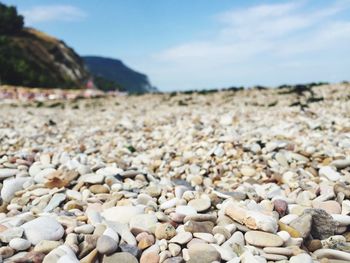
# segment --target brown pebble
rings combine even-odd
[[[212,233],[213,227],[214,227],[214,223],[210,221],[198,222],[190,220],[184,225],[185,227],[185,231],[191,232],[192,233],[201,232],[208,233]]]
[[[89,189],[92,193],[97,194],[104,193],[108,193],[109,191],[109,190],[106,186],[100,185],[93,185],[89,187]]]
[[[143,250],[153,245],[155,241],[155,239],[153,235],[145,233],[141,233],[137,236],[138,238],[137,240],[139,241],[138,246],[139,249]],[[140,237],[138,237],[142,234],[146,234]]]
[[[158,254],[159,253],[157,253],[153,251],[151,252],[143,253],[140,259],[140,263],[158,263],[160,258]]]
[[[321,248],[322,248],[322,244],[320,240],[316,239],[313,239],[315,240],[311,240],[308,244],[307,247],[310,252],[313,252]]]

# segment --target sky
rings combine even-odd
[[[62,0],[58,1],[46,0],[0,0],[6,4],[15,5],[20,13],[24,15],[26,25],[34,27],[63,40],[80,55],[96,55],[121,59],[127,65],[136,70],[147,74],[153,84],[163,91],[194,89],[221,88],[235,86],[251,86],[258,85],[271,86],[322,81],[337,82],[350,79],[350,0],[331,1],[327,0],[266,1],[260,0],[142,0]]]

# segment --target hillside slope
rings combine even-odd
[[[78,88],[84,86],[89,77],[89,74],[81,58],[69,47],[62,41],[34,29],[30,28],[24,28],[21,32],[11,35],[0,35],[0,65],[1,63],[0,79],[2,84],[17,85],[32,87],[65,88]]]
[[[126,66],[122,61],[115,59],[96,56],[82,56],[83,59],[90,72],[97,77],[101,77],[110,81],[118,83],[125,90],[132,93],[138,93],[153,92],[158,90],[151,85],[150,81],[146,75],[135,71]]]

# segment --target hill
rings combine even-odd
[[[30,28],[24,28],[18,33],[10,35],[0,35],[0,65],[1,63],[0,79],[2,84],[17,85],[31,87],[66,88],[75,88],[84,86],[89,77],[89,73],[85,67],[81,58],[69,47],[63,42],[40,31]]]
[[[5,5],[0,2],[0,84],[33,87],[62,88],[73,88],[82,87],[89,78],[89,74],[81,58],[69,47],[64,42],[32,28],[24,28],[24,17],[19,15],[15,7]]]
[[[102,78],[112,82],[118,83],[125,90],[132,93],[137,93],[154,92],[158,90],[151,85],[147,75],[137,72],[132,69],[128,67],[121,61],[117,59],[108,58],[96,56],[82,56],[83,59],[90,72],[97,78]]]

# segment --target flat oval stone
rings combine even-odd
[[[333,249],[321,249],[314,251],[312,254],[318,258],[327,258],[332,259],[345,260],[350,262],[350,253]]]
[[[79,181],[81,181],[85,183],[96,184],[101,184],[104,180],[105,176],[101,174],[86,174],[84,175],[79,178]]]
[[[316,206],[314,205],[315,208],[317,208],[325,210],[327,213],[332,214],[340,214],[341,212],[341,208],[340,204],[336,201],[332,200],[328,200],[330,201],[326,201],[318,203]]]
[[[197,212],[201,212],[205,211],[209,209],[211,205],[211,201],[209,199],[203,198],[199,198],[201,199],[194,199],[190,201],[189,201],[188,205],[194,208]]]
[[[305,253],[300,253],[302,254],[299,254],[290,258],[289,263],[312,263],[314,262],[310,255],[309,255]]]
[[[90,234],[94,231],[95,227],[93,225],[89,224],[85,224],[74,228],[74,232],[76,233],[83,234]]]
[[[189,255],[190,259],[188,262],[193,263],[211,263],[214,261],[219,261],[221,260],[221,256],[219,252],[212,246],[208,244],[202,243],[196,243],[198,244],[193,244],[188,250]]]
[[[104,256],[102,262],[105,263],[114,263],[118,262],[129,263],[138,263],[138,260],[131,254],[127,252],[117,252],[119,253],[115,253],[109,256]]]
[[[180,232],[169,241],[171,243],[177,243],[181,245],[188,243],[192,238],[192,234],[189,232]]]
[[[191,220],[194,221],[213,221],[211,222],[216,223],[217,217],[215,215],[209,214],[198,214],[194,215],[189,215],[184,218],[184,223]]]
[[[266,253],[271,254],[275,254],[289,256],[293,255],[293,250],[292,248],[282,247],[264,247],[263,250]]]
[[[9,246],[17,251],[21,251],[26,250],[31,246],[31,244],[28,240],[21,238],[15,238],[10,241]]]
[[[26,238],[34,245],[38,244],[41,240],[57,240],[61,239],[64,233],[64,230],[62,226],[54,218],[48,217],[40,217],[33,220],[22,225]]]
[[[245,166],[241,168],[240,171],[242,175],[247,177],[251,177],[255,175],[256,171],[254,168],[247,166]]]
[[[350,225],[350,216],[348,215],[344,215],[334,214],[332,215],[331,215],[334,220],[341,226],[346,226]]]
[[[250,231],[245,234],[245,241],[251,245],[261,247],[278,247],[283,245],[283,241],[282,238],[275,234],[268,233],[259,231]]]
[[[175,207],[176,204],[178,200],[177,198],[173,198],[173,199],[168,200],[161,204],[160,207],[161,209],[165,210],[170,208]]]
[[[331,165],[336,167],[338,169],[343,169],[350,166],[350,158],[346,158],[348,159],[343,159],[335,160],[331,162]]]
[[[181,206],[177,206],[175,211],[176,211],[177,214],[180,214],[186,216],[192,215],[196,215],[197,213],[196,209],[194,207],[187,205],[189,206],[179,205]]]
[[[62,245],[62,242],[58,241],[42,240],[37,244],[35,245],[34,250],[36,252],[47,254],[58,247]]]
[[[329,166],[325,166],[321,168],[320,167],[319,174],[320,176],[325,177],[329,180],[334,182],[339,180],[341,177],[341,176],[338,172],[334,170]]]
[[[5,168],[1,168],[0,171],[0,176],[1,180],[3,178],[12,177],[10,176],[15,176],[17,174],[18,170],[16,169]]]

